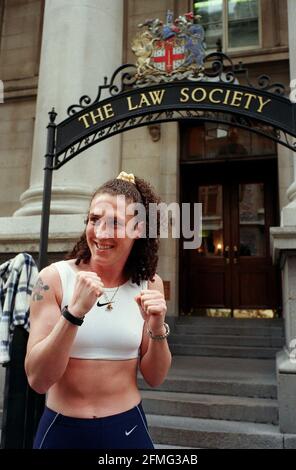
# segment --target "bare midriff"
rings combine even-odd
[[[92,360],[71,358],[64,374],[60,380],[49,389],[47,396],[47,406],[51,409],[66,416],[81,418],[92,418],[109,416],[123,412],[128,410],[139,404],[141,400],[141,396],[137,386],[137,369],[138,359],[122,360]]]

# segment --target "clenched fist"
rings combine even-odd
[[[166,302],[164,296],[160,291],[156,290],[151,290],[147,289],[142,291],[135,298],[144,319],[147,323],[150,330],[155,334],[159,334],[163,328],[166,313],[167,309]]]
[[[97,299],[97,298],[101,296],[104,290],[104,285],[100,277],[94,272],[81,271],[77,273],[73,296],[69,305],[68,308],[71,313],[81,319],[93,306]]]

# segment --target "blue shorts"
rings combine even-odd
[[[65,416],[46,407],[39,423],[33,446],[34,449],[155,449],[148,431],[147,422],[141,403],[130,410],[115,415],[99,418],[77,418]]]

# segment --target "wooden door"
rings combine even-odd
[[[180,286],[181,312],[194,314],[204,314],[208,309],[224,312],[224,315],[248,316],[248,312],[258,312],[279,310],[281,303],[280,277],[277,268],[273,266],[270,254],[269,228],[278,224],[277,183],[277,159],[260,161],[228,162],[209,164],[196,164],[184,165],[181,170],[182,190],[182,202],[202,202],[203,208],[202,246],[195,250],[183,250],[181,243],[180,250],[181,268],[182,272]]]

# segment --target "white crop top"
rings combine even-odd
[[[105,307],[98,307],[96,302],[89,312],[85,316],[83,324],[79,327],[70,352],[70,357],[74,358],[87,359],[125,360],[139,357],[139,348],[141,343],[144,320],[137,304],[134,298],[142,289],[147,289],[147,281],[142,281],[140,286],[129,281],[120,286],[114,298],[113,309],[107,311]],[[60,261],[53,264],[56,268],[60,276],[62,287],[63,296],[62,298],[61,309],[70,303],[72,297],[77,274],[67,261]],[[109,299],[110,299],[117,288],[104,288]],[[101,302],[105,302],[104,298]]]

